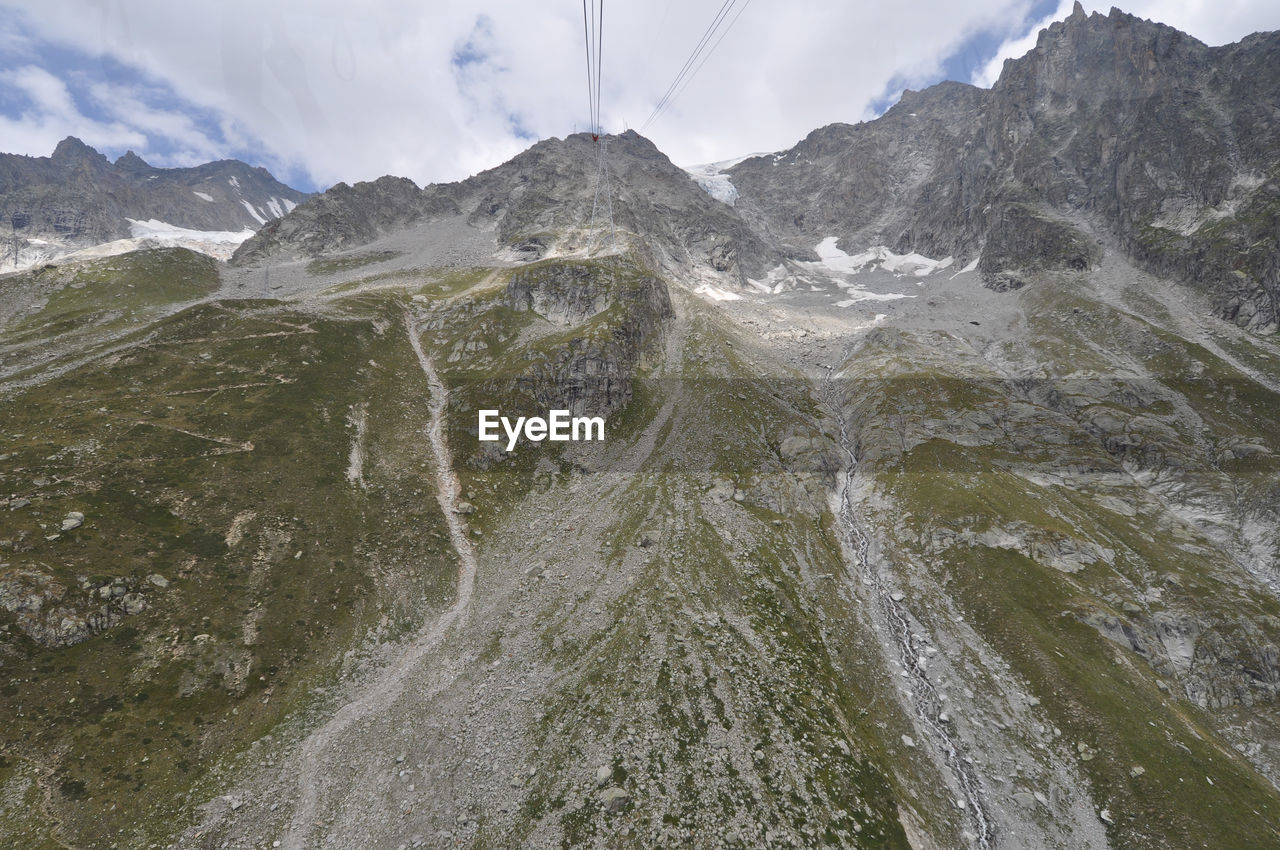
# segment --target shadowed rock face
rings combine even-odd
[[[665,283],[652,275],[634,271],[625,264],[611,264],[605,267],[587,270],[593,282],[587,288],[597,290],[597,303],[602,311],[615,307],[613,319],[603,323],[600,331],[583,333],[571,339],[568,344],[532,361],[516,382],[544,409],[568,409],[575,415],[609,416],[621,410],[632,398],[635,372],[645,353],[651,349],[661,332],[662,323],[673,316],[669,292]],[[573,306],[555,294],[533,302],[538,303],[551,315],[569,315]],[[556,264],[544,269],[552,279],[563,274],[567,266]],[[506,291],[509,301],[521,286],[514,279]],[[580,314],[579,322],[588,317]]]
[[[385,176],[371,182],[360,182],[353,185],[339,183],[299,207],[293,214],[267,223],[254,238],[242,245],[233,258],[236,263],[247,264],[266,259],[283,246],[290,246],[293,255],[314,257],[324,253],[370,242],[380,233],[406,225],[422,216],[425,211],[422,195],[415,183],[407,178]]]
[[[230,159],[188,168],[154,168],[131,151],[114,162],[72,136],[59,143],[51,157],[31,157],[0,153],[0,233],[21,239],[49,239],[80,247],[131,236],[128,219],[144,221],[154,219],[187,229],[209,231],[235,231],[254,229],[304,200],[307,196],[275,180],[268,171]]]
[[[603,284],[598,273],[591,266],[563,264],[546,267],[525,268],[515,273],[505,291],[506,304],[518,311],[530,310],[555,323],[566,325],[576,324],[604,310],[610,303],[610,294],[607,286]]]
[[[637,263],[634,257],[612,257],[594,261],[550,260],[531,264],[514,273],[496,303],[551,333],[550,340],[530,347],[517,356],[509,352],[496,356],[509,365],[510,370],[494,369],[495,375],[483,377],[459,396],[464,410],[472,410],[482,399],[501,400],[504,415],[533,416],[555,409],[569,410],[572,415],[609,417],[622,410],[632,400],[637,372],[643,360],[654,354],[664,328],[674,316],[668,284]],[[481,444],[473,462],[485,467],[501,454],[494,444]],[[470,363],[482,362],[474,354]]]
[[[855,125],[833,124],[815,131],[794,147],[784,153],[748,159],[729,170],[739,196],[736,207],[752,225],[803,253],[825,237],[838,236],[845,247],[881,244],[926,249],[936,255],[963,254],[981,225],[974,213],[988,180],[992,164],[970,154],[981,131],[982,117],[990,99],[989,92],[949,81],[922,92],[906,92],[900,102],[876,121]]]

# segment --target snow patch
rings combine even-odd
[[[285,198],[280,199],[281,203],[284,207],[286,213],[293,211],[297,207],[297,203]]]
[[[131,219],[126,219],[130,224],[130,233],[133,238],[173,239],[184,239],[226,243],[238,245],[253,235],[254,231],[250,229],[235,232],[227,231],[201,231],[184,228],[154,219],[144,221]]]
[[[925,277],[937,271],[950,267],[955,259],[949,256],[937,261],[914,252],[903,255],[897,254],[884,246],[876,246],[855,255],[850,255],[836,246],[838,237],[827,237],[815,247],[820,263],[830,270],[845,274],[854,274],[866,268],[880,268],[899,276]]]
[[[694,179],[703,190],[713,198],[730,206],[734,206],[738,197],[738,193],[727,174],[715,174],[713,175],[693,175]]]
[[[279,199],[272,197],[274,198],[269,199],[266,205],[267,209],[271,214],[271,218],[280,218],[285,214],[279,203]]]
[[[698,185],[712,197],[733,207],[739,194],[727,174],[722,173],[749,158],[767,155],[757,153],[718,162],[687,167],[683,169]]]
[[[228,179],[228,183],[234,188],[239,189],[240,185],[236,177],[233,176]]]
[[[953,279],[961,274],[970,273],[976,270],[979,264],[979,258],[975,257],[972,261],[959,271],[952,275],[949,279]]]
[[[194,190],[193,189],[193,194],[197,197],[207,202],[213,202],[214,198],[210,195],[206,193]]]
[[[241,199],[241,203],[252,217],[260,224],[266,224],[266,219],[247,201]]]
[[[759,280],[748,278],[747,283],[764,293],[773,294],[780,291],[788,276],[787,270],[784,265],[779,264],[768,272],[763,280]]]
[[[182,247],[223,260],[229,259],[238,246],[253,235],[254,231],[246,228],[240,232],[191,230],[154,219],[145,221],[126,219],[130,226],[130,237],[81,248],[63,242],[28,238],[19,249],[0,260],[0,273],[18,271],[48,262],[71,262],[108,257],[144,249],[164,247]]]
[[[143,221],[128,219],[132,238],[117,240],[93,246],[68,254],[62,259],[71,260],[111,256],[136,250],[159,247],[182,247],[223,260],[229,259],[239,245],[255,234],[248,228],[237,232],[227,231],[199,231],[180,227],[155,219]]]
[[[703,284],[694,290],[695,294],[702,295],[716,301],[732,301],[741,300],[741,296],[735,293],[707,284]]]

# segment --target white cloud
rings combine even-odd
[[[1074,0],[1060,0],[1058,7],[1053,13],[1031,24],[1024,34],[1007,40],[1002,44],[993,58],[983,66],[975,70],[971,82],[977,86],[987,88],[993,85],[998,78],[1006,60],[1023,56],[1036,45],[1039,32],[1047,27],[1052,23],[1063,19],[1069,15],[1073,8]]]
[[[1124,10],[1140,17],[1161,22],[1191,34],[1207,44],[1216,46],[1233,42],[1255,32],[1280,29],[1280,4],[1272,0],[1132,0],[1125,5]],[[1106,14],[1110,7],[1102,4],[1082,3],[1086,9]]]
[[[509,0],[427,5],[414,0],[114,0],[0,0],[0,6],[22,11],[23,26],[39,38],[137,68],[216,120],[222,139],[204,140],[196,123],[106,76],[92,89],[96,104],[136,136],[163,136],[185,156],[205,157],[230,149],[253,150],[274,170],[302,169],[320,184],[400,173],[421,183],[454,180],[499,163],[528,145],[522,134],[563,136],[587,122],[581,6]],[[922,0],[912,3],[853,4],[831,0],[792,0],[786,3],[753,2],[693,82],[646,133],[678,163],[723,160],[748,151],[781,149],[826,122],[859,120],[889,88],[917,87],[938,76],[942,62],[980,31],[1002,33],[1026,17],[1032,0]],[[604,26],[602,119],[610,132],[641,125],[721,4],[721,0],[669,0],[609,6]],[[1265,26],[1275,0],[1226,0],[1220,3],[1143,0],[1137,11],[1181,24],[1209,41],[1255,20]],[[31,135],[5,133],[5,146],[37,143]]]
[[[13,151],[47,155],[61,139],[73,133],[92,146],[110,148],[140,147],[146,143],[146,136],[121,122],[103,122],[83,115],[76,105],[64,82],[47,71],[33,64],[0,72],[0,84],[24,95],[29,105],[16,117],[0,116],[0,136]]]
[[[168,140],[170,146],[176,146],[177,153],[157,156],[147,142],[136,148],[135,152],[157,165],[186,166],[207,162],[219,157],[219,146],[198,128],[192,117],[174,109],[160,109],[146,103],[146,93],[135,88],[95,82],[88,87],[89,95],[98,106],[113,115],[121,116],[133,128],[151,137],[158,136]]]

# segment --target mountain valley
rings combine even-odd
[[[387,177],[306,197],[259,173],[254,182],[223,162],[159,177],[60,144],[46,171],[75,154],[84,173],[143,174],[132,206],[90,206],[29,176],[0,185],[6,219],[29,214],[21,239],[59,239],[79,251],[135,235],[129,222],[151,220],[198,232],[257,230],[223,246],[155,244],[40,259],[0,277],[0,702],[9,720],[0,747],[0,837],[18,847],[1031,847],[1280,847],[1280,32],[1213,49],[1165,25],[1077,6],[987,90],[952,82],[910,93],[875,121],[819,128],[791,149],[685,172],[637,132],[542,140],[503,165],[450,185]],[[607,419],[604,442],[480,442],[477,410],[532,417],[559,409]],[[217,201],[186,199],[207,173],[216,176]]]

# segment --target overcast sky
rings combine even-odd
[[[565,135],[588,124],[581,2],[574,0],[493,0],[471,3],[398,0],[0,0],[0,151],[47,156],[60,138],[74,134],[113,158],[131,148],[155,165],[187,165],[230,156],[265,166],[287,182],[307,190],[395,173],[425,183],[455,180],[500,163],[540,138]],[[990,86],[1004,58],[1026,52],[1041,27],[1070,13],[1071,0],[910,0],[898,3],[827,0],[735,0],[736,24],[674,102],[644,132],[678,164],[689,165],[789,147],[817,126],[873,118],[901,92],[948,78]],[[609,133],[642,126],[725,0],[610,0],[604,4],[601,115]],[[1132,0],[1126,11],[1175,25],[1210,44],[1224,44],[1259,30],[1280,29],[1278,0]]]

